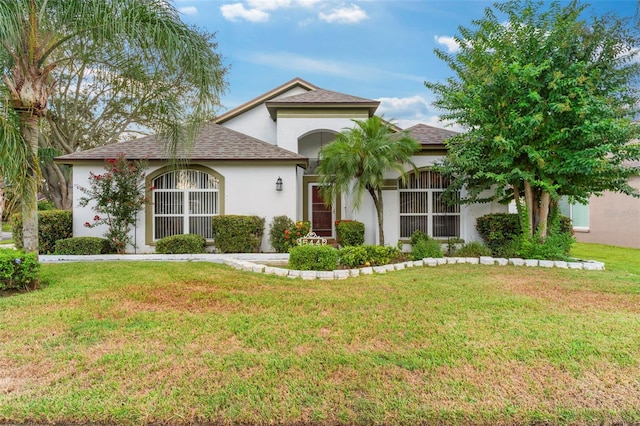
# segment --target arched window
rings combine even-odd
[[[200,170],[185,169],[172,171],[161,175],[155,178],[152,183],[153,187],[153,239],[157,240],[171,235],[191,233],[201,235],[207,239],[212,239],[212,217],[220,213],[220,207],[219,192],[220,182],[218,178]]]
[[[406,182],[399,180],[400,214],[400,238],[409,238],[417,230],[436,238],[460,237],[460,204],[447,204],[442,199],[442,194],[450,183],[448,179],[436,172],[428,170],[423,170],[416,173],[412,172],[408,174]],[[459,199],[459,192],[455,197]]]

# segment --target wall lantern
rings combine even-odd
[[[276,191],[282,191],[283,187],[283,182],[281,178],[282,177],[278,177],[278,179],[276,181]]]

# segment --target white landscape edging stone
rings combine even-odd
[[[221,263],[236,269],[251,272],[307,280],[340,280],[363,275],[382,274],[414,267],[435,267],[439,265],[472,264],[507,266],[507,265],[520,266],[585,270],[592,271],[600,271],[605,270],[605,264],[594,260],[580,261],[556,261],[532,259],[508,258],[495,258],[488,256],[483,256],[479,258],[425,258],[421,260],[369,267],[327,271],[303,271],[265,265],[261,262],[273,261],[282,262],[288,260],[288,256],[268,254],[232,254],[170,255],[157,255],[120,255],[82,256],[40,255],[38,260],[42,263],[50,263],[88,261],[141,261],[139,260],[184,262],[199,261]]]
[[[289,270],[253,264],[247,261],[241,261],[225,260],[224,263],[237,269],[247,270],[249,268],[255,272],[272,273],[282,275],[282,271],[287,271],[290,278],[301,278],[305,280],[312,280],[319,279],[324,280],[345,279],[362,275],[381,274],[413,267],[434,267],[438,265],[465,264],[496,266],[520,266],[571,269],[595,270],[600,271],[605,269],[604,263],[591,260],[587,261],[574,262],[511,258],[495,258],[488,256],[483,256],[479,258],[454,258],[454,262],[449,262],[449,258],[425,258],[421,260],[400,263],[369,267],[329,271],[309,271]],[[259,266],[263,266],[262,270]]]

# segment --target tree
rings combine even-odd
[[[59,64],[52,72],[57,88],[50,96],[45,126],[40,138],[40,164],[45,184],[43,190],[59,209],[72,209],[73,191],[70,167],[49,161],[42,153],[67,154],[133,138],[140,134],[148,134],[152,128],[156,128],[169,121],[190,121],[186,116],[192,107],[191,99],[197,99],[193,83],[183,78],[181,71],[168,69],[159,58],[150,57],[140,49],[123,52],[116,46],[105,42],[100,49],[94,44],[89,48],[83,39],[72,41],[59,55],[61,59],[55,61]],[[118,78],[110,78],[114,73],[112,64],[116,64],[119,70]],[[209,35],[203,33],[202,37],[209,38],[212,50],[216,48]],[[219,89],[223,88],[223,79],[218,79]],[[81,52],[90,51],[92,56]]]
[[[23,201],[24,247],[30,251],[37,251],[37,229],[36,198],[41,174],[38,160],[39,130],[47,111],[49,98],[55,87],[54,69],[65,62],[65,52],[72,52],[80,62],[93,65],[94,78],[114,81],[142,78],[153,65],[160,63],[169,75],[180,75],[185,83],[193,86],[194,99],[188,115],[176,110],[176,104],[169,102],[155,104],[157,116],[166,114],[167,120],[155,124],[154,130],[166,137],[174,151],[178,144],[193,136],[197,124],[210,117],[218,104],[226,70],[222,67],[219,55],[212,49],[208,38],[183,23],[174,7],[165,0],[2,0],[0,4],[0,32],[3,36],[0,63],[3,67],[4,94],[8,100],[8,107],[2,120],[3,133],[9,132],[16,137],[15,150],[2,159],[2,174],[18,182]],[[106,47],[109,52],[121,51],[123,60],[106,63],[97,60],[96,52]],[[11,171],[5,168],[19,158],[24,162],[23,170]],[[136,68],[123,59],[130,56],[141,59]],[[84,49],[72,49],[68,46],[84,45]],[[136,93],[132,84],[131,96]]]
[[[79,206],[84,207],[93,202],[93,210],[97,213],[94,217],[92,222],[86,222],[83,226],[91,228],[106,225],[105,237],[113,244],[118,254],[124,254],[128,245],[136,246],[129,233],[132,226],[136,225],[138,212],[142,210],[145,203],[145,186],[144,182],[146,165],[145,161],[128,161],[121,155],[119,158],[106,160],[105,165],[106,172],[99,174],[90,173],[89,182],[89,188],[79,187],[85,195],[79,199]]]
[[[444,83],[425,83],[437,96],[436,106],[445,111],[444,117],[467,127],[468,131],[452,138],[448,143],[449,153],[441,169],[455,179],[450,191],[467,187],[468,195],[462,202],[514,199],[523,220],[523,229],[531,238],[537,231],[542,238],[546,237],[550,209],[562,195],[584,203],[591,194],[600,195],[605,189],[639,196],[627,181],[635,173],[624,161],[640,158],[640,146],[632,140],[637,134],[637,127],[630,122],[638,105],[637,81],[639,64],[635,61],[637,40],[624,21],[612,15],[591,18],[589,22],[581,18],[586,9],[575,0],[564,6],[556,2],[543,11],[543,2],[511,1],[494,7],[508,17],[508,24],[488,7],[483,18],[473,22],[474,28],[459,27],[460,35],[455,38],[461,49],[454,55],[436,49],[435,54],[450,66],[455,74]]]
[[[353,204],[355,209],[359,209],[364,192],[369,193],[375,206],[378,220],[379,244],[384,246],[383,209],[382,190],[385,174],[390,171],[396,171],[402,177],[406,176],[405,165],[415,166],[411,160],[413,154],[420,150],[420,144],[404,133],[394,133],[393,124],[375,115],[365,120],[353,120],[355,127],[344,130],[336,136],[333,142],[320,149],[318,170],[321,193],[327,203],[333,202],[342,193],[353,193]]]

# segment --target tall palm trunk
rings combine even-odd
[[[371,196],[373,200],[376,210],[378,222],[379,242],[380,247],[385,245],[384,233],[383,214],[383,204],[382,191],[378,188],[377,190],[370,186],[367,186],[367,189]]]
[[[25,251],[38,253],[38,228],[37,199],[39,176],[37,157],[38,151],[39,118],[28,111],[20,111],[20,112],[20,126],[22,135],[29,149],[29,158],[28,162],[25,166],[27,169],[27,178],[24,184],[22,196],[23,236],[23,245]]]

